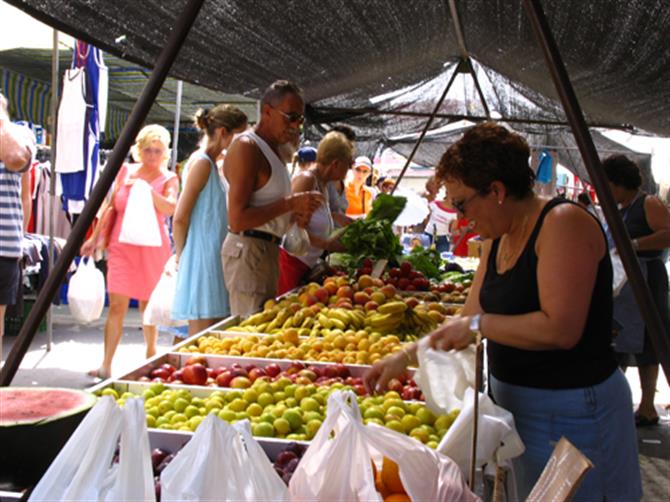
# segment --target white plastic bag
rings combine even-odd
[[[174,299],[176,292],[177,274],[174,254],[167,262],[160,278],[149,299],[143,315],[143,325],[166,326],[179,326],[186,325],[188,321],[176,321],[171,319],[171,313]]]
[[[269,459],[262,448],[253,437],[251,431],[249,420],[241,420],[232,425],[239,433],[243,441],[247,457],[247,461],[248,469],[254,474],[250,476],[253,486],[253,500],[266,501],[289,502],[290,498],[287,486],[277,473]]]
[[[471,345],[463,350],[440,351],[430,348],[428,338],[422,338],[417,345],[417,356],[419,366],[414,378],[423,392],[427,406],[435,413],[448,413],[455,408],[461,408],[464,394],[467,388],[475,386],[475,346]]]
[[[289,484],[289,489],[293,500],[345,500],[350,501],[381,500],[381,495],[376,491],[371,462],[372,458],[385,456],[397,463],[403,486],[412,500],[444,500],[473,501],[478,499],[467,487],[456,464],[412,438],[375,424],[363,425],[354,393],[348,392],[335,392],[329,397],[326,418],[300,462]],[[331,431],[336,435],[330,439]]]
[[[354,393],[349,392],[334,392],[329,396],[327,406],[327,416],[305,452],[293,475],[289,484],[289,491],[293,501],[317,501],[337,500],[354,502],[361,501],[382,501],[380,494],[376,491],[371,464],[371,457],[364,439],[359,430],[354,427],[355,420],[360,421],[360,414]],[[335,438],[330,438],[331,432],[335,432]]]
[[[67,442],[30,495],[29,501],[93,501],[102,500],[105,491],[109,484],[110,466],[122,426],[122,411],[111,396],[103,396],[89,412]]]
[[[307,254],[311,246],[308,234],[306,230],[298,225],[297,222],[293,222],[285,235],[281,246],[289,253],[294,256],[303,256]]]
[[[130,398],[126,400],[123,410],[123,428],[121,434],[119,463],[114,468],[114,473],[110,476],[112,483],[104,498],[105,502],[122,501],[155,501],[155,493],[149,441],[146,423],[146,416],[143,399]]]
[[[160,247],[162,243],[159,225],[156,214],[151,193],[152,189],[150,185],[145,181],[141,179],[136,179],[133,184],[130,190],[126,206],[119,236],[119,242],[140,246],[153,247]]]
[[[255,475],[252,464],[245,463],[246,456],[240,436],[233,427],[214,415],[209,414],[199,425],[193,437],[179,452],[161,474],[161,501],[210,500],[214,501],[227,500],[254,500],[254,484],[251,478]]]
[[[96,268],[92,258],[82,258],[79,263],[77,270],[71,277],[69,282],[67,298],[70,312],[76,321],[82,323],[89,323],[100,318],[104,307],[105,293],[105,285],[104,276],[101,271]]]

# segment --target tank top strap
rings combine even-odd
[[[193,157],[200,159],[203,159],[208,161],[212,167],[216,169],[216,164],[206,152],[202,150],[199,150],[193,153]]]

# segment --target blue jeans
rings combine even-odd
[[[514,416],[516,428],[526,447],[525,453],[514,461],[515,476],[520,500],[525,500],[542,472],[557,441],[564,436],[587,457],[591,460],[594,466],[586,475],[573,500],[578,501],[635,501],[641,499],[642,493],[637,444],[630,388],[622,372],[618,369],[603,382],[593,387],[554,390],[525,387],[503,383],[491,375],[490,384],[493,397],[497,404],[510,411]]]

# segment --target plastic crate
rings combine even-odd
[[[17,336],[23,324],[34,304],[34,300],[24,299],[23,302],[23,312],[21,317],[13,317],[5,316],[5,335],[10,336]],[[46,332],[47,329],[46,314],[42,319],[38,327],[38,332],[41,333]]]

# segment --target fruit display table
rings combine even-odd
[[[444,304],[440,290],[420,292],[402,291],[385,281],[364,274],[356,278],[345,276],[328,277],[321,283],[312,283],[265,303],[263,309],[245,319],[231,317],[175,345],[169,353],[157,356],[123,376],[105,381],[90,390],[99,395],[112,395],[121,406],[131,395],[144,397],[151,444],[155,450],[154,469],[157,476],[171,456],[188,441],[205,416],[213,414],[230,423],[247,418],[251,422],[252,432],[287,483],[304,450],[325,419],[328,395],[335,390],[349,388],[358,395],[358,404],[365,423],[375,423],[407,435],[435,449],[459,411],[436,417],[426,406],[411,368],[401,378],[392,380],[385,394],[369,396],[361,379],[370,365],[430,331],[460,310],[460,304]],[[463,296],[468,293],[463,287],[457,294]]]

